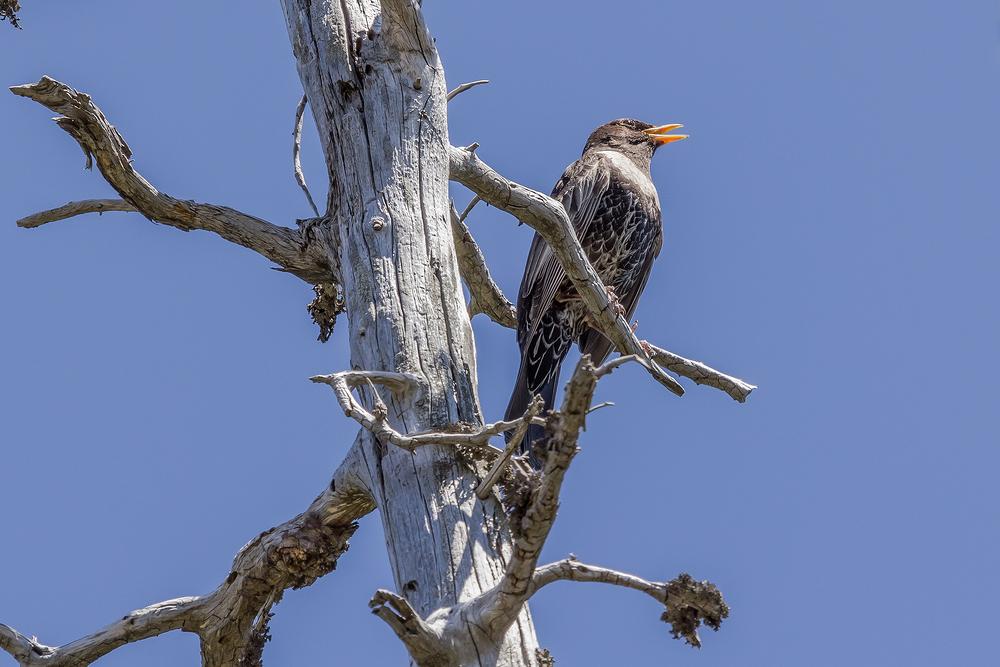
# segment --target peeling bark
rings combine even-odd
[[[471,327],[463,299],[450,219],[446,83],[438,55],[417,4],[406,0],[314,2],[286,0],[282,3],[301,79],[318,127],[331,185],[328,205],[341,251],[353,370],[401,373],[416,378],[423,390],[412,399],[385,392],[385,425],[400,434],[441,431],[459,423],[478,428],[484,422],[478,400],[475,351]],[[497,583],[504,572],[503,544],[509,544],[503,510],[494,495],[482,502],[474,492],[480,481],[477,470],[450,445],[426,445],[409,452],[365,430],[362,435],[365,460],[386,536],[395,587],[422,616],[474,598]],[[529,665],[537,643],[526,609],[508,633],[475,646],[471,632],[455,638],[486,665]],[[361,387],[359,405],[372,415],[377,400],[371,388]]]

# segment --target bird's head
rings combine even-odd
[[[689,135],[669,134],[670,132],[684,126],[677,124],[657,126],[628,118],[611,121],[597,128],[590,136],[583,153],[593,150],[616,150],[629,155],[641,163],[648,165],[657,147],[686,138]]]

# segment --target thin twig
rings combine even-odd
[[[478,85],[489,83],[489,80],[480,80],[472,82],[466,83],[460,85],[447,94],[447,101],[451,101],[456,96]]]
[[[483,200],[476,194],[470,202],[460,216],[459,220],[464,223],[466,219],[476,205],[478,203]]]
[[[536,396],[529,406],[501,455],[495,460],[489,472],[476,490],[476,495],[482,500],[486,499],[502,474],[508,462],[519,446],[533,419],[544,407],[544,401],[541,396]]]
[[[101,214],[109,211],[132,212],[138,212],[138,209],[122,199],[93,199],[71,202],[63,206],[30,215],[17,221],[18,226],[24,228],[35,228],[47,223],[57,221],[84,214],[95,212]]]
[[[304,93],[296,109],[295,124],[293,135],[294,140],[293,147],[293,156],[294,174],[297,182],[305,194],[311,207],[318,219],[320,215],[307,186],[300,162],[300,153],[304,114],[307,102],[307,97]]]
[[[486,449],[492,454],[500,454],[499,450],[489,445],[490,439],[519,425],[525,417],[509,421],[501,421],[476,428],[469,425],[470,430],[463,433],[427,432],[405,435],[389,426],[385,415],[388,409],[376,393],[376,410],[374,414],[365,409],[351,393],[351,388],[372,383],[385,385],[398,396],[398,390],[414,381],[404,374],[368,371],[346,371],[339,373],[311,377],[312,382],[323,383],[331,386],[345,415],[354,419],[380,439],[412,452],[418,447],[428,445],[461,445]],[[536,418],[531,423],[545,424],[543,420]]]

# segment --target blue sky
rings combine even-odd
[[[721,586],[733,615],[699,652],[671,639],[654,602],[632,591],[579,584],[553,584],[531,603],[541,641],[562,665],[887,665],[989,664],[998,653],[998,421],[996,405],[1000,194],[1000,6],[995,2],[910,2],[470,3],[427,1],[424,8],[452,85],[485,77],[492,81],[452,101],[449,130],[454,144],[480,143],[479,156],[513,180],[547,192],[596,126],[620,116],[684,125],[691,138],[658,151],[652,170],[663,204],[666,241],[638,311],[641,337],[761,386],[743,406],[704,386],[675,398],[635,367],[602,380],[597,398],[617,405],[594,415],[565,485],[562,508],[542,560],[575,554],[582,560],[661,580],[686,572]],[[48,644],[65,644],[154,601],[212,591],[246,540],[302,511],[326,484],[356,432],[310,375],[348,368],[344,328],[322,346],[305,310],[312,291],[259,256],[202,232],[183,233],[128,214],[80,217],[28,231],[14,227],[17,218],[73,200],[114,195],[46,109],[22,98],[0,93],[0,620]],[[310,212],[291,175],[290,134],[300,89],[278,2],[144,3],[110,1],[24,3],[21,32],[0,23],[2,86],[34,82],[45,73],[90,94],[131,145],[139,172],[168,195],[231,206],[283,225]],[[375,589],[392,585],[379,520],[366,518],[336,572],[279,604],[264,659],[271,664],[405,664],[403,645],[365,606]],[[515,295],[531,234],[502,213],[480,206],[469,222],[505,292]],[[513,332],[475,318],[485,414],[500,418],[518,367]],[[99,664],[196,665],[197,637],[175,633],[117,650]],[[315,130],[308,126],[302,162],[318,201],[326,184]],[[454,186],[461,207],[471,196]]]

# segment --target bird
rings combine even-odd
[[[590,134],[580,159],[568,166],[552,190],[552,198],[564,205],[578,239],[618,310],[630,321],[650,274],[652,263],[661,250],[663,237],[659,198],[650,176],[651,157],[659,147],[688,137],[669,133],[683,126],[678,124],[656,126],[626,117],[606,123]],[[517,298],[517,340],[521,355],[518,374],[505,415],[507,422],[521,418],[535,394],[543,396],[543,411],[551,409],[563,361],[575,341],[596,366],[603,363],[615,346],[590,322],[589,312],[545,240],[536,232],[531,244]],[[542,426],[530,426],[519,447],[535,470],[542,468],[532,446],[545,434]],[[514,431],[507,431],[504,436],[508,443]]]

